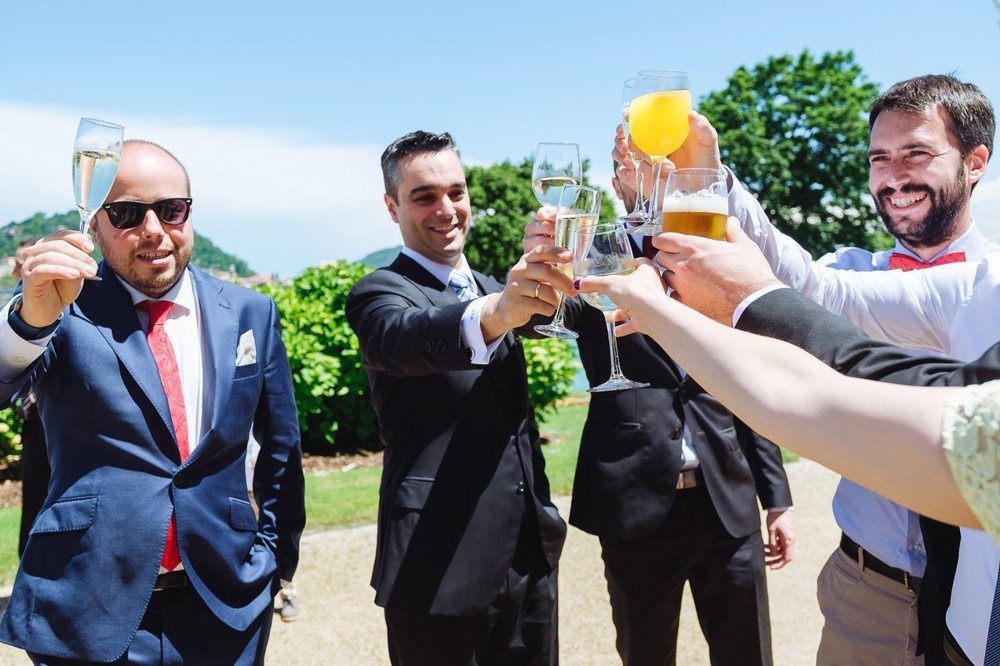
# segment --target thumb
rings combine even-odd
[[[743,230],[737,217],[730,216],[727,221],[725,237],[727,241],[740,245],[745,245],[750,244],[757,248],[757,244],[752,240],[747,235]]]

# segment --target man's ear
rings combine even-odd
[[[388,194],[384,194],[384,201],[386,205],[388,211],[390,215],[394,222],[399,223],[398,216],[398,205],[394,198]]]
[[[985,145],[980,144],[970,152],[966,159],[966,164],[968,168],[968,174],[970,185],[975,184],[984,176],[989,158],[989,151]]]
[[[617,177],[611,177],[611,183],[618,199],[624,200],[624,194],[621,188],[620,182]]]

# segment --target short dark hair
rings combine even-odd
[[[989,100],[976,85],[959,81],[954,75],[923,75],[897,83],[882,93],[873,105],[869,117],[870,130],[882,111],[894,111],[908,113],[927,113],[939,108],[945,112],[945,120],[948,128],[957,139],[963,158],[979,145],[984,145],[991,156],[996,126],[994,110]]]
[[[395,200],[397,196],[400,178],[398,165],[400,160],[413,155],[428,153],[436,153],[448,150],[453,151],[460,156],[459,151],[451,135],[447,132],[436,134],[423,131],[414,131],[395,140],[386,148],[381,157],[381,163],[386,193]]]

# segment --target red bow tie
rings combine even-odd
[[[964,252],[954,252],[945,254],[930,262],[924,262],[920,260],[904,254],[893,252],[889,259],[889,270],[898,269],[905,271],[927,268],[934,266],[963,262],[967,259]]]

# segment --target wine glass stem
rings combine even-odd
[[[606,317],[606,322],[608,331],[611,367],[611,373],[609,380],[625,379],[620,367],[618,349],[615,334],[615,322],[610,320]]]
[[[650,198],[650,205],[649,218],[650,222],[655,224],[656,216],[661,205],[659,192],[660,188],[660,181],[663,159],[656,159]]]
[[[84,210],[80,210],[79,212],[81,220],[80,223],[80,232],[85,234],[88,233],[89,225],[92,218],[94,214],[88,212]]]
[[[644,214],[643,207],[644,200],[643,189],[643,178],[640,166],[640,160],[634,158],[634,154],[630,153],[630,159],[633,165],[636,181],[636,185],[635,189],[636,193],[633,209],[629,214],[633,217]]]
[[[561,291],[557,291],[558,295],[558,304],[552,320],[551,325],[560,328],[564,328],[565,297]]]

